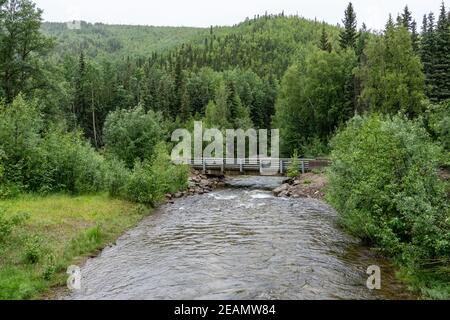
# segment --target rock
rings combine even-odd
[[[176,199],[181,198],[183,197],[183,193],[179,192],[174,194],[174,198],[178,198]]]
[[[282,193],[288,192],[286,191],[289,189],[289,185],[288,184],[284,184],[274,190],[273,191],[274,194],[278,196]]]

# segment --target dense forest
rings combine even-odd
[[[358,28],[356,11],[349,3],[341,27],[284,14],[256,16],[232,27],[212,27],[207,29],[122,26],[81,23],[79,30],[62,23],[42,23],[42,13],[30,0],[0,0],[0,198],[13,198],[25,193],[45,195],[61,192],[80,194],[108,191],[111,196],[154,206],[169,192],[175,192],[187,186],[187,168],[172,165],[169,160],[170,135],[174,128],[191,128],[194,120],[204,120],[211,128],[280,128],[283,155],[289,157],[295,154],[307,157],[331,156],[329,202],[341,213],[343,226],[396,260],[403,269],[403,278],[428,296],[446,298],[450,294],[449,281],[450,227],[448,196],[450,186],[438,174],[450,167],[450,15],[444,3],[436,16],[432,13],[424,16],[421,30],[407,7],[396,17],[388,16],[384,31],[370,31],[362,22]],[[0,209],[0,243],[7,241],[12,229],[23,220],[19,217],[4,218]]]

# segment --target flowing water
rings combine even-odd
[[[82,269],[82,290],[71,294],[67,299],[302,299],[414,299],[395,279],[391,267],[337,227],[335,211],[323,202],[309,199],[286,199],[273,197],[269,189],[282,183],[278,178],[256,177],[233,179],[228,188],[205,195],[199,195],[177,200],[173,203],[164,205],[137,227],[120,238],[115,246],[105,249],[99,257],[89,260]],[[380,265],[382,273],[382,290],[368,291],[366,269],[372,265]]]

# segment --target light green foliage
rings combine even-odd
[[[183,166],[176,166],[171,163],[167,148],[164,144],[158,144],[155,149],[155,153],[151,161],[147,160],[143,162],[136,162],[132,173],[126,187],[128,199],[138,203],[149,204],[154,206],[164,199],[166,193],[174,193],[182,190],[187,187],[188,175],[188,168]]]
[[[106,175],[105,179],[106,189],[111,197],[123,198],[126,194],[126,186],[130,178],[131,174],[131,170],[127,168],[124,162],[114,158],[106,163],[108,167],[106,171]]]
[[[113,199],[103,194],[85,196],[51,195],[46,197],[30,195],[22,195],[14,199],[0,200],[0,206],[9,210],[0,210],[0,235],[7,228],[6,236],[0,240],[0,300],[7,299],[35,299],[42,298],[42,294],[47,294],[51,288],[65,286],[67,278],[66,270],[69,265],[76,264],[85,257],[91,255],[113,241],[149,213],[150,209],[140,210],[139,206],[122,200]],[[28,211],[28,215],[19,214]]]
[[[423,105],[425,85],[425,78],[422,70],[423,68],[419,58],[415,53],[412,46],[411,36],[406,28],[402,27],[393,27],[387,29],[384,35],[376,37],[370,39],[364,52],[366,57],[366,61],[358,71],[358,75],[362,83],[362,91],[361,95],[362,103],[366,105],[370,111],[393,115],[399,113],[406,114],[411,118],[420,115],[423,111],[424,105]]]
[[[299,176],[300,174],[300,164],[298,151],[295,151],[291,159],[291,163],[288,168],[287,172],[287,176],[290,178],[295,178]]]
[[[223,81],[221,81],[216,89],[214,101],[211,101],[206,108],[205,121],[208,126],[212,128],[216,127],[219,128],[229,128],[230,126],[228,120],[230,117],[230,112],[228,102],[229,97],[230,93],[228,89]]]
[[[0,105],[0,148],[3,152],[3,163],[4,171],[0,190],[2,196],[11,196],[17,194],[16,190],[46,193],[64,191],[75,193],[95,192],[102,189],[104,172],[103,167],[104,161],[103,157],[96,153],[89,144],[82,140],[78,133],[67,133],[58,129],[50,129],[43,133],[42,119],[35,106],[27,102],[19,95],[11,105]]]
[[[128,167],[132,168],[136,160],[141,161],[152,159],[156,145],[165,138],[165,128],[163,118],[161,114],[150,111],[146,112],[141,105],[130,110],[120,110],[110,113],[107,118],[105,124],[104,133],[105,147],[107,151],[119,159],[125,162]]]
[[[107,25],[99,23],[93,24],[82,21],[79,30],[72,30],[68,28],[66,23],[43,22],[42,28],[43,33],[49,36],[56,37],[58,44],[54,52],[61,55],[71,52],[76,51],[82,46],[89,57],[94,57],[112,59],[121,58],[127,56],[139,57],[148,55],[155,51],[160,51],[171,48],[185,42],[189,39],[195,39],[197,35],[206,33],[206,29],[183,27],[165,27],[145,26]]]
[[[340,214],[340,220],[343,226],[352,233],[374,244],[393,257],[404,267],[411,272],[433,272],[438,276],[440,267],[449,264],[450,246],[450,232],[449,205],[444,184],[437,175],[441,149],[434,145],[424,129],[418,123],[408,121],[401,117],[385,118],[375,115],[368,118],[356,118],[351,121],[346,129],[340,132],[333,140],[332,164],[329,170],[330,185],[327,198]]]
[[[11,217],[7,217],[5,213],[7,212],[2,208],[0,208],[0,245],[8,239],[14,229],[15,228],[20,225],[30,217],[26,214],[22,213],[23,214],[17,214]]]

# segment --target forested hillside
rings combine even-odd
[[[280,128],[282,156],[332,157],[328,200],[340,213],[341,223],[347,230],[394,259],[401,269],[403,278],[425,295],[438,298],[450,296],[449,275],[450,238],[449,183],[443,178],[450,165],[450,16],[444,2],[436,19],[433,13],[425,16],[421,32],[407,7],[397,18],[386,16],[386,29],[377,33],[368,30],[349,3],[340,27],[283,14],[258,16],[231,27],[212,27],[208,29],[94,25],[82,23],[79,30],[68,29],[65,24],[42,23],[42,12],[29,0],[0,0],[0,198],[13,198],[30,193],[41,195],[64,192],[74,195],[108,192],[111,197],[156,206],[166,195],[187,188],[188,168],[172,165],[169,157],[171,132],[177,128],[192,128],[194,120],[203,120],[207,126],[220,129],[243,128]],[[6,252],[12,261],[4,273],[0,269],[0,290],[7,286],[12,293],[25,282],[29,282],[20,297],[30,297],[48,284],[54,274],[61,271],[70,259],[66,257],[57,264],[44,253],[32,251],[38,246],[34,238],[12,239],[13,229],[25,221],[23,217],[6,215],[0,209],[0,252]],[[17,263],[16,246],[31,253],[25,264]]]
[[[78,26],[69,28],[70,23],[64,23],[44,22],[41,27],[43,33],[49,36],[56,38],[56,47],[52,53],[62,56],[68,54],[79,54],[82,50],[89,58],[107,58],[119,59],[128,56],[132,57],[141,56],[147,56],[154,52],[168,49],[181,44],[201,35],[207,33],[207,30],[199,28],[181,27],[130,26],[128,25],[108,25],[99,23],[93,24],[82,21],[72,22]]]

